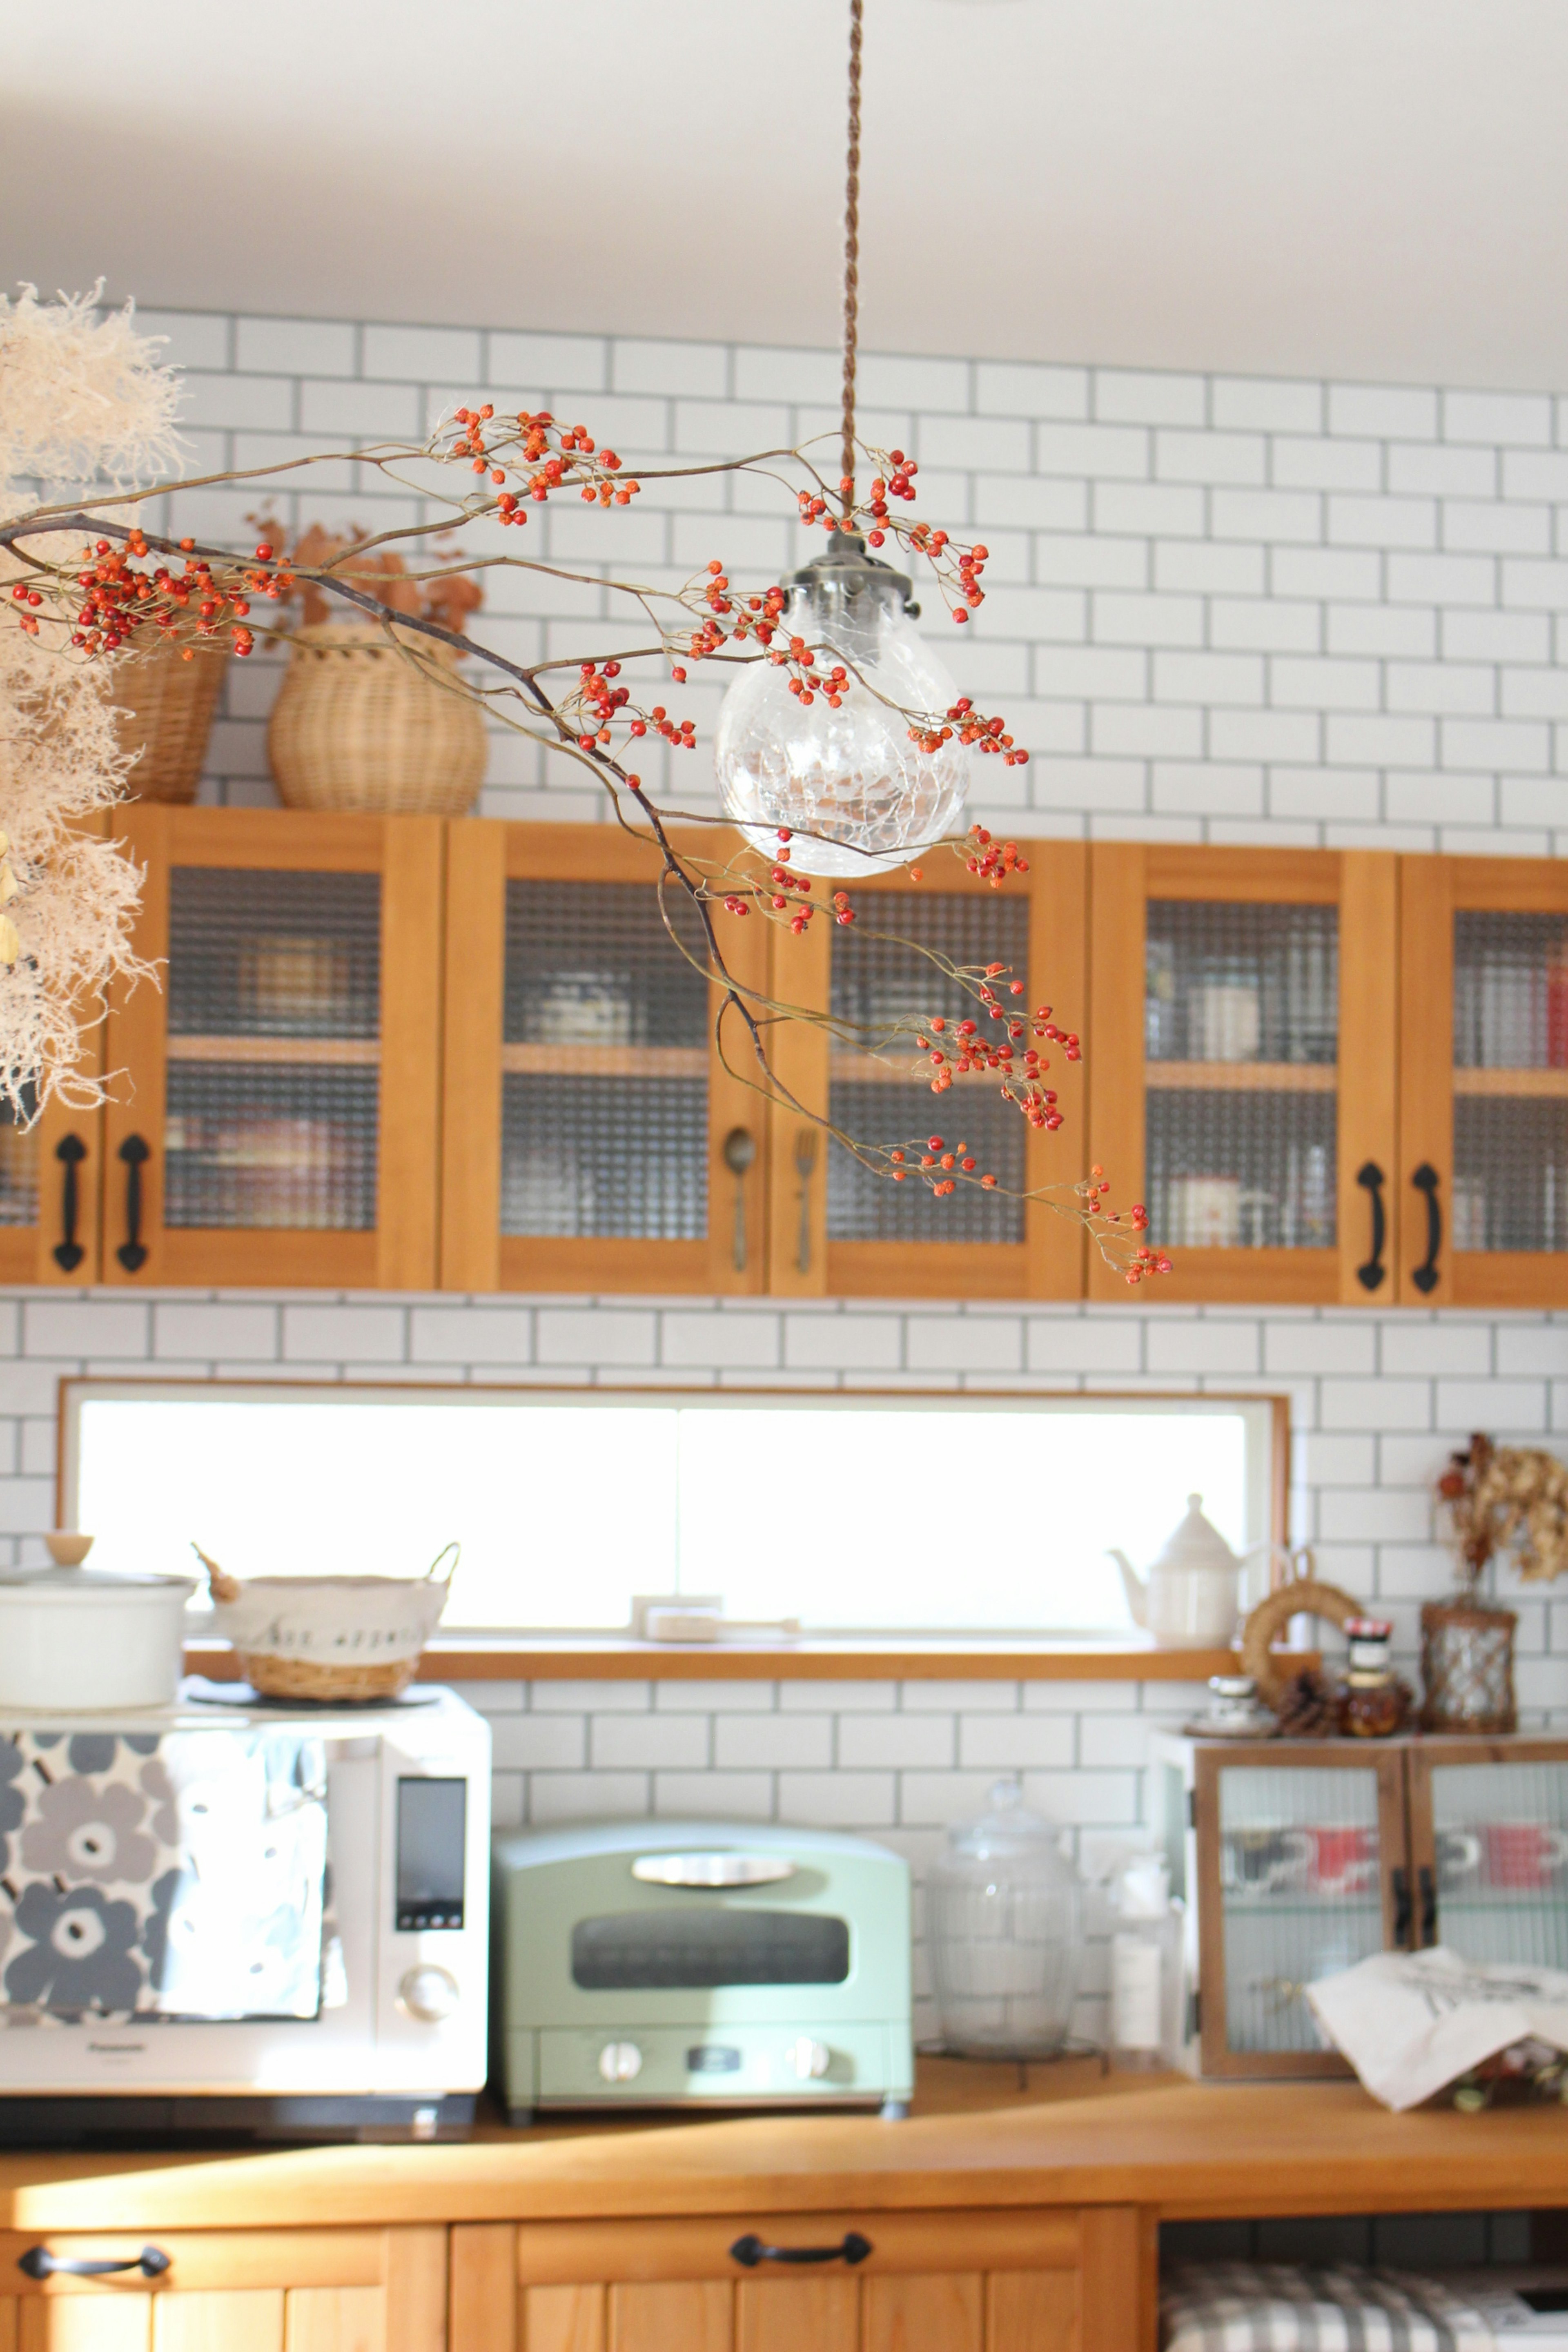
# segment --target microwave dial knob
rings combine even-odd
[[[785,2053],[785,2062],[796,2076],[803,2081],[823,2078],[828,2072],[831,2062],[831,2053],[826,2045],[810,2037],[801,2036],[791,2044]]]
[[[438,2023],[451,2016],[458,2005],[460,1987],[447,1969],[435,1965],[423,1965],[407,1970],[398,1982],[398,2003],[411,2018],[422,2022]]]
[[[640,2074],[643,2063],[642,2053],[637,2044],[629,2042],[617,2042],[605,2044],[599,2054],[598,2066],[602,2078],[611,2084],[632,2082]]]

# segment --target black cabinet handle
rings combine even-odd
[[[1382,1189],[1385,1181],[1384,1173],[1375,1161],[1368,1159],[1358,1171],[1355,1181],[1370,1196],[1372,1235],[1369,1259],[1356,1269],[1358,1281],[1369,1292],[1375,1291],[1383,1283],[1386,1270],[1383,1262],[1386,1238],[1386,1224]]]
[[[1402,1950],[1409,1948],[1412,1920],[1412,1907],[1409,1874],[1406,1869],[1396,1866],[1390,1874],[1394,1901],[1394,1948]]]
[[[122,1267],[129,1273],[137,1273],[146,1262],[148,1253],[141,1239],[142,1213],[142,1170],[152,1155],[143,1138],[132,1133],[121,1144],[118,1156],[127,1169],[125,1207],[126,1239],[115,1253]]]
[[[797,2265],[820,2264],[841,2260],[852,2267],[865,2261],[874,2251],[871,2242],[857,2231],[850,2231],[837,2245],[820,2247],[774,2247],[751,2233],[739,2237],[729,2249],[731,2257],[745,2268],[753,2269],[764,2262]]]
[[[1437,1261],[1443,1236],[1442,1213],[1437,1197],[1440,1179],[1435,1168],[1424,1161],[1413,1172],[1411,1182],[1426,1198],[1427,1220],[1427,1244],[1426,1260],[1413,1272],[1412,1280],[1424,1296],[1431,1293],[1439,1281]]]
[[[61,1218],[62,1238],[53,1250],[53,1257],[63,1272],[71,1273],[81,1264],[86,1252],[77,1238],[79,1212],[79,1168],[87,1157],[87,1147],[77,1135],[68,1132],[56,1147],[55,1157],[63,1168]]]
[[[1421,1906],[1419,1944],[1423,1948],[1432,1947],[1436,1941],[1437,1902],[1434,1872],[1430,1866],[1421,1865],[1417,1874]]]
[[[89,2277],[136,2272],[147,2279],[161,2276],[172,2268],[172,2257],[156,2246],[146,2245],[136,2255],[121,2260],[78,2259],[57,2256],[42,2244],[28,2248],[18,2259],[17,2267],[28,2277],[38,2282],[57,2274]]]

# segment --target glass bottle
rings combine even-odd
[[[1136,1855],[1121,1873],[1111,1897],[1115,1925],[1110,1940],[1109,2043],[1111,2065],[1118,2070],[1151,2070],[1178,2065],[1181,2057],[1183,2020],[1182,1906],[1170,1897],[1168,1866],[1163,1855]]]
[[[1394,1672],[1390,1659],[1391,1622],[1369,1618],[1348,1619],[1343,1627],[1349,1643],[1348,1686],[1341,1721],[1345,1734],[1377,1738],[1391,1736],[1403,1727],[1409,1712],[1409,1693]]]
[[[949,1847],[931,1868],[927,1885],[928,1934],[944,2047],[962,2055],[1028,2058],[1055,2054],[1069,2032],[1082,1945],[1081,1889],[1076,1866],[1061,1848],[1056,1828],[1024,1807],[1019,1780],[1006,1778],[993,1785],[986,1812],[949,1831]]]

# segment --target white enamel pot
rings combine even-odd
[[[156,1707],[174,1702],[182,1670],[186,1601],[196,1588],[192,1579],[154,1575],[119,1575],[70,1565],[42,1569],[0,1569],[0,1708],[30,1712],[100,1712]]]

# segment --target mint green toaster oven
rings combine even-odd
[[[496,1834],[493,1843],[495,2075],[514,2124],[542,2109],[710,2105],[796,2107],[875,2105],[887,2116],[905,2114],[912,2087],[910,1867],[900,1855],[862,1838],[825,1831],[716,1822],[639,1820]]]

